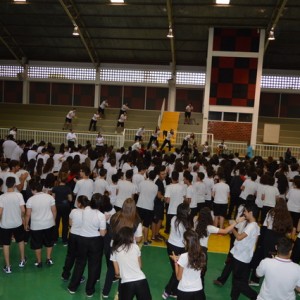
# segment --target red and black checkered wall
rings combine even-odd
[[[257,73],[257,58],[226,57],[213,57],[212,60],[210,93],[209,105],[239,106],[254,107],[255,88]]]

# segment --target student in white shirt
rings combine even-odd
[[[160,130],[159,126],[156,126],[155,131],[151,134],[147,147],[147,149],[151,149],[150,148],[154,141],[155,142],[156,142],[159,136],[160,132]]]
[[[68,286],[68,290],[70,294],[74,294],[80,284],[86,264],[88,263],[88,276],[85,289],[87,297],[92,297],[95,292],[95,286],[101,272],[101,263],[104,244],[103,237],[106,233],[106,219],[104,214],[100,212],[101,200],[103,196],[97,193],[92,196],[90,205],[85,208],[82,215],[82,225],[79,234],[79,242],[80,246],[77,253],[75,265],[70,282]]]
[[[94,132],[95,130],[96,132],[96,128],[97,122],[100,117],[99,113],[97,112],[95,112],[92,117],[90,121],[89,127],[89,131],[91,131],[92,128]]]
[[[104,195],[105,192],[109,192],[109,185],[106,179],[107,170],[103,168],[104,169],[100,169],[99,175],[100,176],[96,178],[93,184],[93,193],[99,193],[102,195]]]
[[[72,108],[74,109],[70,110],[66,116],[64,125],[62,129],[63,129],[63,130],[68,128],[72,129],[72,121],[74,117],[75,119],[76,115],[76,108]]]
[[[98,111],[98,113],[102,119],[104,116],[105,108],[109,106],[108,102],[107,100],[103,100],[99,106]]]
[[[170,226],[171,220],[176,214],[178,205],[182,203],[185,199],[186,196],[186,192],[184,186],[178,183],[179,175],[178,171],[173,171],[171,176],[172,182],[172,184],[171,184],[166,187],[165,196],[165,202],[169,204],[167,212],[166,221],[166,228],[165,232],[168,233],[170,232]]]
[[[252,258],[256,243],[258,237],[260,233],[260,229],[257,223],[255,218],[257,209],[255,204],[250,203],[246,203],[244,211],[244,215],[248,223],[241,233],[238,233],[235,228],[232,231],[236,239],[233,247],[231,251],[233,258],[232,282],[231,297],[232,300],[238,300],[241,293],[247,297],[252,300],[256,300],[257,296],[257,292],[250,288],[248,281],[249,281],[250,269],[250,263]]]
[[[185,252],[185,248],[183,236],[184,232],[191,227],[189,213],[189,205],[186,203],[180,203],[177,208],[177,214],[172,218],[171,223],[171,229],[169,237],[167,244],[167,251],[171,265],[172,269],[172,273],[170,278],[168,282],[162,295],[162,299],[166,299],[171,295],[174,299],[177,295],[177,291],[178,281],[176,277],[175,268],[171,257],[170,256],[175,254],[177,256]]]
[[[273,258],[267,258],[262,261],[256,270],[257,276],[261,277],[264,276],[264,280],[261,287],[257,300],[296,300],[295,291],[300,292],[300,266],[292,262],[290,258],[293,244],[292,240],[291,240],[284,237],[278,240],[277,249],[277,255]]]
[[[123,227],[115,235],[113,243],[111,259],[113,262],[116,277],[120,278],[119,295],[119,300],[132,300],[136,297],[137,300],[150,300],[152,299],[149,286],[145,275],[141,269],[142,264],[141,261],[141,253],[139,247],[134,242],[134,236],[132,228],[128,227]]]
[[[73,209],[70,214],[69,217],[70,233],[69,231],[68,245],[67,252],[64,265],[63,270],[61,277],[65,281],[69,280],[71,273],[71,271],[74,265],[77,251],[80,246],[79,241],[80,230],[82,225],[82,216],[84,208],[89,205],[89,199],[83,195],[78,197],[77,202],[77,208]]]
[[[137,141],[142,141],[145,130],[144,126],[142,126],[142,127],[138,129],[135,135],[135,140],[134,138],[135,143]]]
[[[247,178],[243,183],[241,187],[240,200],[240,204],[246,204],[246,200],[248,195],[256,195],[258,187],[257,182],[256,184],[257,175],[254,171],[250,176],[250,178]]]
[[[203,287],[201,279],[201,275],[202,271],[206,268],[206,256],[203,252],[201,247],[198,241],[198,237],[197,233],[190,229],[189,229],[184,233],[185,249],[188,252],[182,253],[179,257],[174,254],[170,257],[174,260],[175,270],[176,276],[179,281],[178,287],[177,298],[179,300],[191,300],[195,299],[200,300],[204,300],[205,298]]]
[[[75,145],[77,141],[77,137],[75,133],[74,133],[72,129],[71,128],[69,132],[66,137],[66,138],[68,145],[69,148],[73,148]]]
[[[73,192],[76,196],[76,200],[80,195],[86,195],[89,200],[92,198],[93,190],[93,180],[92,180],[89,178],[90,174],[90,170],[88,167],[84,166],[83,166],[80,171],[80,180],[76,181],[75,187],[73,191]],[[75,201],[75,207],[77,207],[77,201]]]
[[[214,216],[214,226],[218,226],[218,223],[220,228],[223,228],[225,218],[227,214],[228,201],[230,193],[230,189],[228,184],[226,182],[225,184],[225,179],[219,175],[219,182],[214,185],[213,188],[212,195],[214,198],[214,204],[213,208]]]
[[[124,103],[120,109],[119,116],[118,117],[119,119],[121,115],[125,113],[125,114],[128,112],[126,111],[130,109],[128,105],[128,103]]]
[[[152,243],[148,239],[148,234],[150,225],[151,226],[153,219],[154,201],[156,197],[158,189],[158,187],[154,182],[154,180],[156,176],[155,171],[154,172],[153,170],[149,172],[149,179],[141,182],[138,188],[138,193],[139,195],[137,203],[137,207],[138,211],[143,223],[143,225],[144,245],[148,245]]]
[[[54,232],[55,226],[56,212],[55,199],[50,195],[42,192],[42,184],[39,182],[33,182],[29,184],[32,191],[33,196],[29,198],[26,204],[26,208],[25,229],[31,233],[31,247],[35,252],[36,257],[36,261],[34,265],[39,268],[43,267],[42,266],[42,250],[43,244],[46,248],[46,253],[47,257],[46,262],[47,265],[53,265],[53,261],[51,256],[54,243]]]
[[[24,241],[25,233],[23,223],[25,212],[25,203],[22,194],[14,191],[15,183],[15,177],[8,177],[6,180],[7,192],[0,196],[0,215],[1,241],[3,244],[3,253],[5,262],[5,266],[3,267],[3,271],[7,274],[12,272],[11,268],[10,259],[10,246],[12,237],[13,235],[19,247],[20,257],[19,267],[23,268],[26,263],[24,247]]]
[[[121,127],[123,132],[124,128],[125,121],[127,120],[127,113],[125,112],[122,114],[121,114],[118,120],[115,133],[117,133],[118,126],[119,127]]]
[[[173,146],[171,144],[171,139],[172,139],[174,135],[174,131],[172,128],[168,133],[167,131],[167,136],[166,136],[164,141],[161,147],[160,148],[161,152],[162,151],[164,147],[168,144],[169,151],[171,151],[171,149]]]
[[[185,109],[185,119],[184,124],[190,124],[191,112],[193,111],[193,107],[191,103],[187,105]]]

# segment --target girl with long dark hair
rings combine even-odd
[[[183,235],[186,230],[191,228],[189,213],[190,211],[189,205],[186,203],[180,203],[177,208],[177,214],[171,220],[171,227],[170,234],[169,238],[167,242],[167,251],[170,261],[172,269],[172,273],[168,283],[165,288],[165,290],[162,295],[162,299],[166,299],[170,296],[176,297],[177,291],[178,281],[176,277],[174,264],[172,258],[169,256],[174,255],[179,255],[185,252],[185,246],[183,242]]]
[[[141,267],[142,266],[141,259],[141,254],[140,250],[138,246],[134,241],[134,232],[132,228],[128,227],[123,227],[115,234],[112,249],[112,254],[111,259],[113,262],[116,277],[120,278],[119,295],[119,300],[133,300],[135,296],[137,300],[150,300],[152,299],[148,283],[144,273],[142,272]]]
[[[185,248],[186,252],[177,257],[174,253],[171,257],[174,262],[176,276],[179,281],[178,287],[177,300],[204,300],[205,298],[201,277],[201,273],[206,267],[206,255],[203,253],[202,248],[199,243],[199,239],[198,235],[194,230],[188,229],[184,234],[184,240]]]

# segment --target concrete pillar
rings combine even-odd
[[[176,79],[175,75],[172,79],[168,80],[169,93],[168,96],[168,104],[167,109],[169,112],[173,112],[175,111],[176,95]]]
[[[20,80],[23,80],[23,84],[22,99],[22,104],[29,104],[29,83],[27,73],[28,75],[28,65],[26,64],[23,72],[20,76]]]
[[[100,70],[99,67],[96,71],[96,75],[95,88],[94,105],[95,108],[98,108],[100,103]]]

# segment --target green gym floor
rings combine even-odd
[[[45,265],[40,269],[36,268],[33,264],[35,260],[33,251],[26,245],[26,253],[28,261],[24,269],[18,268],[18,251],[16,243],[12,243],[11,250],[12,275],[1,272],[0,277],[0,300],[13,300],[17,299],[28,300],[64,300],[72,299],[77,300],[82,299],[86,299],[84,285],[81,285],[75,295],[69,294],[67,290],[68,283],[61,280],[61,273],[66,251],[66,247],[59,243],[54,247],[53,255],[54,265],[49,267]],[[159,300],[171,273],[171,269],[165,247],[145,246],[142,249],[142,256],[143,268],[149,283],[153,300]],[[212,281],[218,277],[223,267],[226,255],[219,253],[209,253],[208,262],[208,270],[205,279],[205,288],[207,300],[226,300],[230,298],[231,279],[222,287],[214,286]],[[103,260],[103,264],[100,283],[97,283],[96,290],[93,299],[101,299],[101,291],[106,271],[106,265]],[[117,283],[114,283],[109,299],[114,300],[117,288]],[[1,262],[3,266],[3,256],[1,250]],[[241,295],[240,300],[247,299]]]

